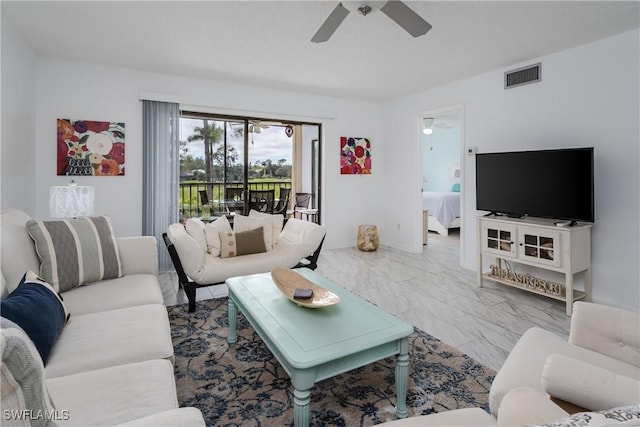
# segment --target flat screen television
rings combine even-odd
[[[594,204],[594,149],[590,148],[581,148],[476,154],[476,206],[478,210],[518,217],[526,216],[590,222],[595,221]]]

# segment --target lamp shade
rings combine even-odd
[[[94,215],[94,187],[90,186],[80,186],[71,184],[64,186],[50,186],[49,209],[50,218],[73,218],[81,216]]]

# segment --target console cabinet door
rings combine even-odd
[[[561,266],[561,244],[560,240],[561,236],[559,232],[551,230],[545,230],[532,227],[520,226],[518,229],[518,255],[520,259],[535,263],[559,267]]]
[[[507,224],[501,224],[489,222],[483,222],[482,237],[482,247],[483,251],[493,254],[499,257],[516,257],[516,228]]]

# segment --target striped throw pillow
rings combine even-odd
[[[35,244],[37,253],[41,261],[40,276],[52,285],[57,292],[62,292],[79,286],[83,284],[105,279],[122,277],[122,269],[116,240],[113,234],[110,218],[105,215],[95,217],[83,217],[69,220],[47,221],[29,220],[26,225],[29,233]]]

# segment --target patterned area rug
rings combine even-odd
[[[237,326],[238,342],[230,347],[226,340],[228,329],[227,298],[198,302],[195,313],[188,313],[186,305],[168,307],[175,353],[175,371],[179,406],[194,406],[201,409],[208,426],[291,426],[293,422],[293,391],[288,376],[244,317],[239,313]],[[421,330],[416,329],[410,337],[410,373],[407,402],[409,417],[465,407],[481,407],[488,411],[488,394],[495,372]],[[375,363],[318,383],[311,390],[311,426],[368,426],[396,419],[395,412],[394,358],[387,358]]]

